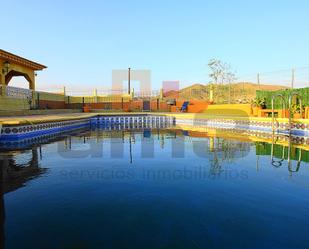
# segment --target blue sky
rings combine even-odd
[[[309,66],[309,31],[308,1],[231,1],[162,1],[141,1],[137,0],[125,1],[75,1],[71,0],[35,1],[10,0],[1,2],[1,48],[45,64],[49,69],[39,73],[37,83],[40,89],[53,87],[53,89],[65,85],[72,90],[80,90],[96,88],[109,88],[111,84],[111,70],[116,69],[124,69],[130,66],[137,69],[151,69],[153,89],[158,89],[164,80],[180,80],[183,86],[195,82],[208,82],[207,63],[212,57],[230,63],[239,76],[303,66]]]

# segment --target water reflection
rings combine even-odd
[[[128,151],[127,163],[132,164],[140,158],[135,158],[134,150],[141,149],[141,158],[152,158],[156,157],[155,144],[157,142],[162,150],[171,149],[171,157],[179,158],[185,155],[186,144],[191,143],[194,154],[194,159],[199,158],[203,162],[209,163],[209,174],[215,176],[219,176],[224,172],[228,170],[227,167],[238,160],[244,158],[251,152],[255,152],[256,156],[257,171],[259,168],[259,156],[268,156],[272,158],[272,162],[276,161],[275,165],[283,166],[283,161],[288,159],[288,147],[276,144],[271,144],[264,142],[257,142],[233,140],[227,138],[210,136],[206,133],[198,132],[191,132],[174,129],[159,130],[161,129],[125,130],[120,130],[108,131],[100,129],[95,129],[91,130],[85,130],[66,136],[54,137],[50,140],[46,140],[46,143],[56,142],[61,147],[63,155],[69,153],[69,158],[74,156],[83,157],[101,157],[104,150],[103,142],[110,142],[111,146],[111,158],[124,158]],[[28,181],[37,178],[49,170],[40,166],[40,160],[42,160],[42,151],[41,146],[36,145],[32,145],[30,149],[19,151],[11,151],[3,152],[0,160],[1,164],[0,175],[1,179],[0,190],[0,248],[5,248],[5,213],[4,194],[14,191],[25,186]],[[309,162],[309,156],[308,151],[302,151],[300,148],[290,147],[290,160]],[[297,163],[296,172],[301,168]],[[91,145],[84,147],[79,144]]]
[[[3,185],[1,181],[0,186],[0,248],[3,249],[5,248],[5,213],[4,198],[4,194]],[[0,176],[2,180],[3,178],[3,172],[4,171],[0,170]]]
[[[296,147],[291,145],[291,141],[288,141],[287,145],[278,144],[274,143],[260,142],[256,142],[256,156],[270,156],[270,162],[273,167],[278,168],[283,166],[287,166],[287,168],[290,173],[294,173],[299,171],[301,166],[301,162],[308,163],[309,161],[309,151],[301,147]]]
[[[0,213],[1,211],[0,218],[1,219],[0,224],[1,228],[0,229],[0,243],[1,247],[0,248],[4,248],[5,244],[5,213],[4,194],[14,191],[22,187],[24,187],[29,180],[34,179],[45,173],[48,169],[44,168],[39,167],[39,155],[41,155],[41,147],[33,147],[30,151],[7,153],[1,155],[0,160],[0,177],[1,181],[0,182]],[[27,158],[28,155],[31,158]]]
[[[110,141],[110,158],[123,158],[126,156],[124,152],[128,150],[129,154],[128,160],[130,164],[134,160],[132,151],[140,149],[142,158],[155,158],[156,154],[155,147],[156,140],[162,150],[166,149],[171,150],[171,154],[166,156],[173,158],[181,158],[185,157],[187,152],[191,154],[191,149],[196,157],[203,159],[208,159],[212,164],[214,171],[220,171],[221,164],[235,161],[237,159],[245,157],[249,153],[253,143],[216,137],[208,137],[206,133],[197,133],[191,134],[186,131],[173,129],[163,130],[156,129],[154,130],[134,130],[122,131],[120,130],[108,131],[100,129],[93,130],[84,132],[77,136],[67,136],[62,143],[58,143],[58,153],[65,158],[81,158],[90,156],[93,157],[103,157],[103,144]],[[190,147],[186,147],[187,142],[193,145]],[[165,148],[168,140],[170,148]]]
[[[190,143],[195,156],[201,159],[206,159],[210,166],[209,173],[212,175],[221,175],[229,166],[229,164],[233,163],[240,159],[245,157],[253,150],[255,150],[256,169],[258,172],[260,168],[259,161],[261,156],[270,156],[271,160],[271,165],[275,167],[281,167],[285,161],[290,162],[287,169],[292,172],[297,172],[300,168],[300,161],[308,162],[308,152],[292,146],[288,147],[283,145],[264,142],[243,141],[226,137],[217,137],[211,136],[206,132],[186,131],[177,129],[129,130],[114,130],[94,129],[86,132],[74,137],[69,136],[65,139],[64,146],[65,150],[61,150],[61,152],[69,153],[65,156],[71,157],[80,156],[104,156],[96,152],[104,150],[100,145],[105,141],[113,141],[111,144],[111,158],[121,158],[125,157],[124,151],[129,151],[128,163],[132,164],[134,160],[134,156],[132,151],[140,148],[142,158],[156,158],[156,153],[154,143],[158,139],[161,149],[165,149],[166,142],[172,140],[172,142],[167,144],[171,147],[172,154],[168,155],[172,158],[180,158],[185,157],[186,151],[185,143]],[[72,149],[72,145],[81,142],[91,145],[88,152],[76,150]],[[139,144],[136,144],[137,140],[141,140]],[[296,168],[292,167],[296,162]],[[92,144],[95,140],[96,144]],[[290,153],[288,152],[289,147]]]

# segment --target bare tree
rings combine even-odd
[[[216,84],[221,83],[221,84],[233,82],[236,78],[235,74],[232,70],[230,64],[226,63],[223,62],[217,59],[211,59],[208,64],[209,67],[211,71],[209,75],[210,79],[211,77],[211,81],[210,83]]]
[[[208,64],[209,68],[210,68],[210,72],[209,76],[211,80],[210,83],[210,87],[214,90],[216,90],[216,96],[222,98],[223,103],[227,100],[227,96],[224,96],[225,88],[226,88],[225,84],[229,84],[228,87],[229,96],[228,98],[228,102],[231,103],[231,83],[235,81],[236,79],[235,73],[232,70],[230,64],[226,63],[223,62],[217,59],[211,59]]]

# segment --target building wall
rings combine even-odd
[[[3,111],[8,111],[13,110],[11,111],[20,110],[29,110],[30,108],[30,106],[27,100],[25,99],[18,99],[6,97],[4,96],[0,96],[0,110]]]

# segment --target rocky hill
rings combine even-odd
[[[232,102],[249,102],[250,100],[255,98],[256,94],[256,90],[261,90],[274,91],[284,89],[289,87],[277,85],[270,85],[260,84],[260,85],[248,82],[234,83],[230,85],[213,85],[215,102],[221,103],[228,102],[230,97]],[[209,93],[210,85],[206,85],[197,83],[190,86],[182,89],[179,91],[170,91],[165,93],[164,96],[169,99],[184,99],[209,100]]]

